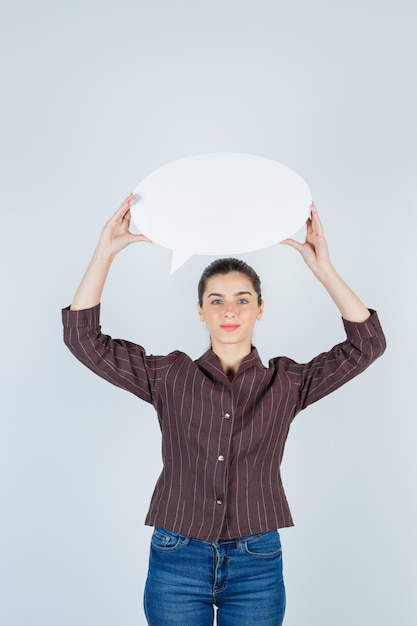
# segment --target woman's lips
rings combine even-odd
[[[221,328],[227,332],[231,332],[235,330],[240,326],[236,324],[228,324],[226,325],[221,325]]]

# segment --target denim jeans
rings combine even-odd
[[[145,588],[144,607],[149,626],[212,626],[214,617],[214,605],[217,609],[217,626],[282,626],[285,608],[285,591],[282,572],[282,559],[280,538],[277,531],[243,537],[233,540],[222,540],[212,543],[183,536],[155,527],[152,537],[148,576]]]

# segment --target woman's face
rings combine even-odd
[[[216,347],[222,344],[246,346],[250,350],[253,329],[256,321],[262,318],[264,303],[258,304],[258,296],[250,279],[246,276],[238,272],[233,272],[226,274],[217,274],[208,279],[201,307],[198,303],[198,310],[201,321],[206,323],[211,339],[213,350],[216,351]]]

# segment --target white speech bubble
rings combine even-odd
[[[156,243],[173,250],[171,274],[194,254],[227,256],[262,249],[289,237],[301,227],[309,216],[312,197],[306,182],[294,171],[279,162],[263,157],[243,153],[222,152],[201,154],[176,160],[157,169],[143,179],[134,191],[138,201],[131,209],[132,219],[139,229]]]

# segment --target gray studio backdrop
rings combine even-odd
[[[282,473],[296,526],[282,531],[288,604],[285,626],[414,626],[417,622],[415,598],[416,552],[415,304],[416,92],[416,11],[414,2],[217,0],[19,1],[2,0],[0,25],[1,101],[1,282],[0,585],[0,623],[5,626],[139,626],[146,623],[141,609],[150,531],[142,524],[160,465],[160,439],[155,417],[150,406],[97,378],[73,359],[61,341],[60,308],[69,304],[104,222],[145,175],[175,158],[211,151],[249,152],[281,161],[301,174],[309,184],[322,217],[336,267],[369,306],[378,309],[389,343],[385,356],[360,377],[297,417],[290,434]],[[209,340],[195,313],[195,283],[210,257],[195,256],[170,277],[170,251],[154,244],[131,246],[115,260],[102,302],[104,331],[142,343],[151,353],[163,353],[179,347],[197,358]],[[267,310],[254,338],[264,361],[281,353],[304,361],[344,338],[339,313],[293,249],[278,245],[243,256],[262,276]]]

